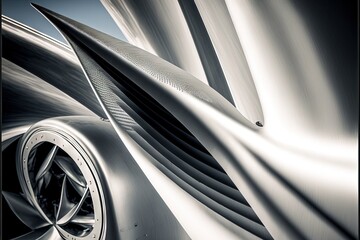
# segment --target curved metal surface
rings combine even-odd
[[[29,126],[37,121],[41,120],[48,117],[72,115],[82,115],[95,116],[95,114],[62,91],[15,64],[2,57],[2,71],[3,107],[2,130],[11,133],[17,132],[21,133],[23,126]],[[16,131],[17,128],[21,131]]]
[[[127,111],[120,102],[124,100],[122,79],[126,79],[148,94],[191,132],[219,163],[244,195],[271,233],[276,238],[311,238],[318,237],[345,239],[358,237],[357,218],[357,171],[356,148],[352,145],[337,148],[341,155],[306,148],[298,151],[290,147],[280,146],[266,135],[267,125],[262,129],[255,126],[246,120],[236,109],[217,93],[185,72],[154,56],[132,46],[47,10],[37,7],[40,11],[54,23],[69,41],[79,58],[96,94],[114,126],[124,141],[122,126],[123,118],[116,115],[122,110]],[[332,146],[326,141],[321,141],[322,146]],[[184,227],[195,235],[196,230]],[[157,186],[160,194],[165,187]],[[134,120],[142,127],[142,122]],[[321,167],[321,174],[317,171]]]
[[[255,85],[240,40],[237,35],[231,17],[224,1],[160,1],[156,0],[148,1],[145,6],[142,2],[134,1],[102,0],[103,4],[123,32],[129,42],[170,62],[208,84],[217,91],[236,107],[252,123],[260,122],[264,125],[264,118],[261,105]],[[184,62],[204,72],[206,76],[200,76],[182,62]]]
[[[3,107],[3,129],[6,129],[8,124],[19,126],[33,123],[47,117],[62,116],[67,115],[80,114],[104,116],[104,114],[94,95],[89,87],[76,58],[69,47],[39,32],[5,16],[2,16],[2,43],[4,47],[2,50],[3,66],[7,67],[3,71],[3,80],[11,82],[4,84],[3,99],[4,102]],[[60,101],[65,103],[62,106],[56,103]],[[45,108],[50,108],[47,113]],[[22,84],[26,82],[29,84]]]
[[[20,149],[18,171],[24,194],[22,198],[18,193],[3,192],[5,199],[20,219],[34,231],[21,237],[25,238],[33,236],[42,236],[38,239],[49,239],[49,235],[52,230],[51,236],[67,239],[123,239],[150,238],[173,239],[188,239],[187,235],[158,194],[153,188],[114,131],[110,123],[95,117],[66,117],[46,119],[33,125],[23,137]],[[49,197],[57,187],[54,185],[54,181],[60,184],[56,206],[53,214],[44,204],[44,196],[41,201],[36,192],[40,182],[49,172],[54,180],[50,180],[51,191],[42,195]],[[82,192],[82,197],[77,197],[75,204],[72,195],[75,194],[73,184],[78,185],[77,181],[72,179],[73,171],[77,172],[76,177],[86,181],[86,186]],[[42,158],[37,157],[44,150],[37,150],[42,146],[40,143],[54,144],[59,147],[46,147],[50,150],[48,155],[44,154],[45,160],[41,166],[35,162]],[[40,174],[32,175],[34,179],[22,169],[23,159],[27,159],[29,155],[29,161],[24,161],[24,165],[35,166]],[[91,198],[95,213],[85,216],[84,203],[89,202],[88,194]],[[89,226],[90,223],[91,231],[80,233],[74,232],[74,226]],[[63,153],[59,155],[59,150],[68,153],[71,158],[66,157]],[[46,187],[42,186],[39,191],[46,191]],[[39,220],[37,226],[34,216],[36,215]],[[43,226],[51,226],[46,232]],[[35,194],[30,189],[35,189]],[[101,142],[102,147],[98,147]],[[86,209],[90,209],[87,204]],[[67,191],[66,195],[62,194]]]
[[[3,55],[3,107],[2,152],[6,159],[1,163],[7,169],[4,196],[10,223],[19,224],[18,239],[66,239],[68,233],[78,237],[124,239],[358,239],[358,168],[357,153],[358,83],[351,72],[341,75],[345,63],[329,69],[333,56],[324,59],[324,48],[309,19],[314,19],[314,11],[306,10],[307,4],[295,0],[279,2],[227,1],[150,1],[144,5],[130,1],[102,0],[105,6],[132,43],[159,56],[163,59],[36,5],[37,9],[61,31],[73,50],[11,19],[3,17],[3,39],[7,47]],[[98,225],[90,206],[85,215],[81,205],[91,206],[90,199],[102,212],[103,224]],[[38,136],[39,131],[57,142],[44,148]],[[339,20],[339,25],[334,25],[334,33],[352,35],[338,28],[347,21]],[[18,158],[19,185],[16,177],[15,154],[24,155]],[[72,116],[44,120],[29,128],[36,121],[55,116]],[[100,197],[93,193],[90,182],[98,187]],[[105,120],[93,115],[107,116],[112,124]],[[92,226],[101,226],[90,233],[86,235]],[[331,22],[331,12],[323,15]],[[63,154],[64,149],[72,153],[70,157]],[[74,226],[81,226],[82,232],[76,232]],[[95,178],[89,180],[88,169]],[[351,43],[345,38],[338,43]],[[348,51],[352,46],[338,48]]]
[[[182,162],[191,161],[201,161],[207,164],[206,161],[212,161],[220,171],[220,175],[223,170],[209,154],[186,129],[163,108],[159,105],[148,95],[139,88],[129,82],[120,82],[118,86],[113,85],[109,86],[96,82],[95,87],[99,92],[101,99],[105,99],[106,103],[106,109],[116,116],[117,121],[130,132],[130,136],[134,130],[136,134],[142,136],[137,141],[156,161],[165,166],[165,169],[169,170],[168,176],[180,185],[184,190],[218,214],[228,220],[225,226],[234,228],[234,224],[241,227],[237,231],[248,237],[252,235],[268,239],[271,238],[266,230],[251,209],[242,203],[237,203],[229,198],[228,196],[219,194],[219,190],[215,191],[207,186],[211,178],[199,185],[197,182],[203,173],[199,172],[190,174],[184,167]],[[102,68],[108,68],[114,78],[121,79],[121,72],[117,72],[105,63],[101,62],[101,52],[97,51],[97,45],[92,45],[84,52],[75,45],[80,43],[73,43],[71,38],[72,46],[76,46],[76,52],[80,54],[99,54],[96,56],[92,55],[95,62],[88,58],[80,58],[86,72],[91,75],[102,76],[103,73]],[[186,142],[171,135],[172,128],[169,132],[163,132],[166,128],[161,130],[154,122],[160,118],[167,123],[165,127],[177,126],[180,130],[184,134],[193,139],[193,145],[199,145],[200,151],[192,150],[193,146],[189,146]],[[224,106],[225,99],[217,102],[219,109]],[[196,226],[198,232],[205,232],[204,225],[202,227]],[[141,103],[141,98],[148,100],[147,107]],[[158,108],[157,114],[149,109],[147,112],[146,108]],[[198,89],[193,88],[195,94],[197,93],[201,94],[200,85]],[[121,98],[114,95],[113,90],[121,94]],[[216,234],[228,234],[229,230],[225,230]],[[236,188],[230,180],[226,179],[232,188]],[[116,99],[120,106],[113,103],[111,99]],[[239,192],[235,191],[235,195],[243,199]],[[208,232],[204,236],[216,237]],[[131,92],[137,93],[138,97],[132,95]],[[207,95],[203,95],[203,98],[210,99]],[[174,178],[180,177],[180,182]],[[156,118],[151,120],[155,113]],[[71,28],[65,31],[73,31]],[[249,233],[243,232],[244,230],[249,231]],[[177,158],[175,154],[181,155]],[[120,45],[118,49],[123,49]],[[200,156],[205,154],[205,158]],[[186,169],[191,169],[191,165]],[[215,221],[209,217],[210,221]],[[95,50],[92,53],[90,49]],[[172,163],[176,166],[174,169]],[[214,90],[211,94],[215,94]],[[226,174],[222,174],[226,178]]]
[[[34,125],[23,137],[18,147],[17,166],[17,172],[24,197],[30,202],[31,208],[38,212],[43,221],[46,225],[56,229],[53,234],[58,238],[71,239],[92,239],[100,236],[105,224],[106,213],[102,203],[104,199],[101,186],[97,184],[96,177],[96,172],[92,172],[90,164],[86,157],[80,153],[80,148],[76,149],[74,145],[59,132],[55,130],[38,127],[38,125]],[[74,188],[68,187],[72,181],[70,172],[76,172],[79,179],[81,179],[81,185],[84,185],[84,191],[80,192],[74,191]],[[90,225],[77,221],[73,222],[73,219],[78,219],[85,217],[93,220]],[[61,162],[66,160],[68,163],[68,169],[59,168]],[[28,215],[28,219],[22,219],[24,223],[33,222],[32,215]],[[5,198],[11,206],[13,201],[5,196]],[[40,227],[30,227],[35,231]],[[21,207],[19,211],[24,211]]]
[[[87,83],[76,59],[67,46],[58,43],[49,38],[10,19],[3,17],[3,39],[7,48],[3,55],[2,67],[3,79],[2,85],[4,93],[2,97],[4,105],[2,132],[2,152],[9,150],[27,130],[31,124],[37,121],[54,116],[75,115],[82,115],[95,116],[87,107],[94,110],[101,116],[102,111],[94,97],[92,99],[90,87]],[[127,182],[132,182],[132,187],[138,184],[144,188],[135,188],[131,190],[116,189],[116,180],[109,177],[107,172],[102,173],[107,176],[102,178],[102,183],[113,187],[111,196],[106,196],[109,202],[110,213],[116,215],[109,218],[111,225],[107,227],[107,235],[118,239],[123,238],[143,238],[149,236],[162,236],[166,238],[183,239],[187,238],[181,227],[173,218],[159,197],[150,196],[152,187],[147,183],[145,178],[138,175],[131,181],[130,173],[136,174],[136,165],[126,162],[124,166],[119,163],[118,156],[122,155],[126,160],[126,155],[118,144],[118,137],[110,142],[108,147],[115,146],[119,151],[107,151],[100,153],[96,152],[98,158],[94,161],[103,161],[100,166],[107,166],[107,171],[122,168],[117,173],[129,170]],[[33,229],[38,228],[33,225],[37,223],[35,216],[40,214],[29,203],[28,197],[11,193],[3,192],[5,198],[16,215]],[[42,228],[19,237],[25,239],[60,239],[59,230],[50,227],[46,231]],[[100,130],[97,134],[94,129],[103,122],[98,119],[94,126],[86,129],[94,134],[89,142],[93,141],[105,143],[111,134],[112,129],[107,122],[108,131]],[[80,217],[72,217],[72,221],[78,224],[83,224],[90,221]],[[85,123],[88,117],[74,121],[80,126],[90,126]],[[96,145],[86,150],[92,153],[100,146]],[[3,166],[9,166],[8,162],[16,159],[4,159]],[[70,129],[69,135],[75,138],[75,129]],[[30,56],[36,56],[36,62],[29,62]],[[155,208],[163,210],[153,213],[147,213]],[[68,176],[77,178],[77,175],[68,172]],[[17,199],[22,199],[22,204],[16,204]],[[141,189],[142,195],[138,195],[136,189]],[[32,128],[36,128],[46,122],[42,122]],[[92,234],[91,239],[101,237]],[[101,134],[110,134],[102,139]],[[68,70],[64,72],[61,70],[64,66]],[[118,205],[119,197],[123,203]],[[158,219],[156,221],[148,220],[148,218]],[[50,128],[56,128],[57,122]],[[125,174],[120,180],[126,180]],[[141,199],[141,204],[134,201]],[[58,131],[63,131],[64,125]],[[106,158],[100,155],[106,153]],[[39,178],[46,177],[39,174]],[[66,231],[62,234],[66,238]],[[166,227],[167,231],[160,230]],[[56,164],[61,163],[56,160]],[[146,213],[146,217],[141,215]]]
[[[120,28],[129,42],[162,58],[184,69],[202,81],[207,83],[207,79],[201,63],[200,57],[196,50],[196,46],[192,39],[191,34],[187,26],[180,7],[176,1],[149,1],[145,2],[129,1],[101,1]]]

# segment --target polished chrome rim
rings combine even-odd
[[[20,183],[25,196],[47,223],[46,225],[55,227],[60,236],[66,239],[99,239],[101,235],[103,223],[103,204],[101,200],[101,188],[98,184],[97,177],[92,170],[91,162],[85,153],[69,138],[55,131],[43,130],[38,130],[26,136],[21,145],[17,162],[17,166]]]

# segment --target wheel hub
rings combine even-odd
[[[100,239],[103,223],[103,214],[101,196],[96,179],[96,174],[92,171],[91,162],[87,156],[75,142],[63,135],[57,132],[46,130],[38,130],[28,135],[23,142],[18,156],[18,172],[20,183],[26,198],[30,201],[48,224],[53,226],[64,239]]]

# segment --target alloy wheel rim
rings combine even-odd
[[[17,168],[19,181],[25,197],[33,206],[38,212],[44,221],[44,227],[50,227],[52,232],[56,231],[63,239],[100,239],[104,224],[103,217],[104,216],[101,186],[98,185],[97,176],[87,155],[72,139],[58,132],[49,130],[39,129],[27,135],[20,145],[17,158]]]

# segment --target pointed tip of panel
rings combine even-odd
[[[46,17],[51,16],[51,14],[55,13],[39,5],[34,3],[30,3],[30,5],[42,14],[46,16]]]
[[[64,36],[69,37],[67,33],[68,31],[66,30],[70,30],[74,25],[84,25],[71,19],[52,11],[46,8],[41,6],[34,3],[31,3],[32,8],[33,7],[40,13],[51,23],[61,32]]]
[[[50,10],[35,3],[30,3],[30,5],[42,14],[46,16],[48,16],[59,15],[54,12]]]
[[[31,6],[37,10],[40,13],[51,23],[62,33],[64,34],[64,22],[60,20],[64,20],[67,18],[50,10],[37,4],[33,3],[31,3]]]
[[[261,126],[255,123],[251,123],[247,118],[243,116],[236,110],[217,93],[209,87],[205,87],[184,71],[165,61],[146,52],[120,40],[114,38],[109,35],[104,33],[47,9],[36,4],[31,5],[47,18],[68,40],[72,44],[79,44],[88,47],[91,51],[104,58],[110,57],[113,65],[121,68],[124,72],[124,68],[130,68],[136,71],[148,73],[150,75],[155,71],[161,76],[167,79],[169,83],[182,89],[185,88],[181,86],[187,86],[193,90],[186,92],[196,97],[202,96],[206,96],[211,99],[212,105],[216,108],[242,122],[247,126],[258,129],[264,126],[263,121],[261,121]],[[129,79],[138,85],[146,88],[144,82],[137,79]],[[156,96],[151,89],[143,89],[150,92],[148,94]],[[150,78],[144,81],[152,82],[156,82],[154,79]],[[143,67],[137,65],[140,62],[145,62]],[[171,79],[165,74],[171,72]],[[121,45],[121,51],[115,50]],[[166,105],[166,102],[156,99],[159,101]],[[79,54],[74,50],[80,59]],[[101,42],[106,42],[103,44],[98,44]],[[120,56],[118,55],[125,55],[128,57]],[[118,45],[119,41],[123,43]]]

